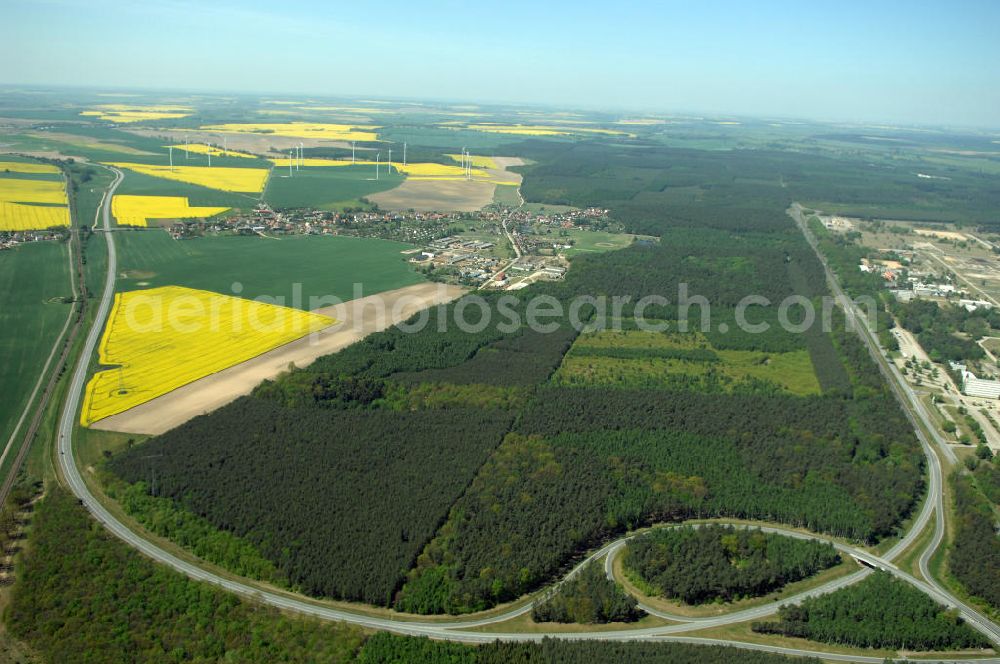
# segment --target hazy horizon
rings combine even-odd
[[[134,5],[120,1],[8,0],[0,33],[0,55],[10,64],[0,85],[166,92],[397,99],[721,116],[1000,129],[1000,69],[988,65],[1000,61],[1000,42],[993,33],[1000,22],[1000,3],[970,1],[948,4],[846,2],[830,8],[769,1],[752,7],[724,0],[688,7],[679,3],[643,8],[582,3],[538,7],[516,0],[497,7],[383,2],[377,8],[308,2],[289,8],[261,2],[227,3],[207,7],[185,0],[158,0]]]

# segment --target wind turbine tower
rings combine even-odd
[[[227,139],[227,137],[224,137],[224,143],[223,156],[228,156]]]
[[[299,144],[299,162],[296,167],[296,170],[299,170],[299,166],[304,165],[304,160],[303,151],[304,145],[301,141]]]
[[[289,154],[289,177],[293,177],[293,171],[292,171],[294,159],[293,155],[295,151],[290,151]]]
[[[185,159],[187,160],[189,157],[189,137],[185,136]]]
[[[403,166],[406,166],[407,162],[407,144],[408,143],[404,142],[403,151]]]
[[[352,166],[355,162],[355,143],[356,142],[352,141]]]
[[[169,152],[169,157],[170,171],[172,172],[174,171],[172,154],[173,152],[173,148],[172,146],[168,148]]]
[[[207,143],[207,149],[208,167],[211,167],[212,145],[211,143]]]
[[[388,147],[388,167],[387,174],[391,176],[392,168],[392,164],[391,159],[392,149]]]

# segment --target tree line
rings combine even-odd
[[[876,571],[863,581],[826,595],[805,599],[802,604],[780,607],[778,621],[753,623],[755,632],[778,634],[855,647],[918,650],[946,650],[990,647],[988,639],[965,623],[955,611],[948,610],[914,587],[888,573]]]

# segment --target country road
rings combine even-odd
[[[832,661],[882,663],[883,658],[824,651],[820,643],[815,651],[725,640],[690,637],[682,633],[719,625],[725,625],[773,613],[776,607],[770,605],[705,620],[670,616],[680,624],[633,629],[547,633],[502,633],[473,631],[479,627],[499,623],[531,611],[530,601],[486,618],[445,620],[404,617],[397,619],[371,616],[361,612],[331,607],[316,601],[218,575],[164,550],[114,517],[91,492],[82,477],[73,456],[72,438],[90,360],[97,344],[114,295],[117,260],[113,232],[103,232],[108,250],[107,273],[98,311],[74,370],[58,427],[58,461],[66,484],[96,519],[118,538],[147,556],[195,580],[207,582],[254,601],[319,619],[341,621],[372,629],[472,643],[500,640],[533,641],[541,638],[667,641],[722,645],[787,654],[819,657]],[[1000,628],[952,596],[925,571],[925,560],[921,558],[921,570],[927,581],[918,580],[894,566],[891,562],[919,538],[935,513],[935,540],[927,550],[932,553],[943,537],[942,466],[917,421],[929,422],[921,404],[903,382],[890,380],[891,372],[874,341],[864,319],[858,329],[881,367],[916,428],[928,460],[929,483],[928,497],[907,534],[881,558],[861,549],[838,543],[839,550],[903,578],[939,601],[956,607],[970,623],[1000,645]],[[585,562],[603,559],[609,564],[628,538],[621,538],[602,547],[569,574],[575,574]],[[845,306],[849,320],[858,317],[853,305],[844,295],[824,260],[832,291]],[[116,178],[103,202],[103,230],[110,231],[110,204],[113,193],[125,175],[116,170]],[[824,586],[826,591],[863,579],[868,570],[861,570]],[[949,460],[955,456],[939,436],[935,441]],[[815,242],[802,221],[800,207],[797,220],[815,250]],[[827,541],[823,536],[796,532],[794,536]],[[1000,662],[998,657],[966,659],[961,661]],[[777,527],[767,527],[774,532],[791,532]],[[946,662],[953,659],[922,660]],[[817,593],[818,588],[801,596]]]

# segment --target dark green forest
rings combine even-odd
[[[974,475],[956,474],[952,479],[955,506],[954,517],[956,526],[955,538],[949,553],[949,569],[970,594],[980,597],[995,609],[1000,609],[1000,542],[996,530],[995,502],[989,495],[997,497],[997,488],[1000,483],[1000,473],[993,463],[980,463]]]
[[[157,464],[157,495],[171,497],[217,526],[251,542],[274,563],[291,585],[309,594],[381,603],[389,602],[400,574],[410,563],[509,426],[509,416],[503,412],[457,408],[432,411],[433,415],[386,410],[370,413],[346,410],[284,408],[271,401],[246,396],[215,415],[199,417],[144,446],[145,454],[163,454],[163,462]],[[148,478],[149,465],[141,454],[124,454],[112,460],[111,468],[131,483]],[[280,445],[271,437],[280,431]]]
[[[48,663],[78,662],[84,664],[169,663],[187,661],[257,664],[261,662],[351,662],[365,635],[354,628],[286,617],[277,611],[247,604],[231,594],[206,584],[197,583],[149,560],[110,535],[70,495],[59,488],[51,488],[36,508],[28,553],[24,556],[5,621],[12,634],[28,643]]]
[[[775,654],[715,646],[699,646],[676,643],[621,643],[601,641],[563,641],[547,638],[538,643],[496,643],[473,647],[421,638],[409,638],[380,633],[368,640],[359,657],[359,664],[603,664],[615,662],[635,664],[783,664],[814,662],[819,660],[787,657]]]
[[[876,571],[863,581],[830,594],[807,599],[800,605],[785,606],[780,609],[778,622],[753,623],[753,630],[762,633],[773,633],[856,647],[920,650],[944,650],[989,647],[990,643],[984,636],[963,622],[956,612],[949,611],[915,588],[885,572]]]
[[[537,622],[551,622],[593,624],[613,622],[632,622],[639,619],[643,614],[637,607],[637,601],[625,592],[612,580],[605,576],[602,563],[599,561],[588,564],[577,574],[559,585],[555,591],[534,605],[531,617]]]
[[[677,528],[659,528],[629,541],[623,561],[627,573],[636,575],[642,583],[664,597],[679,599],[688,604],[699,604],[715,601],[728,601],[764,595],[792,582],[807,578],[840,562],[840,557],[832,545],[809,540],[801,540],[771,533],[723,526],[702,526]]]

